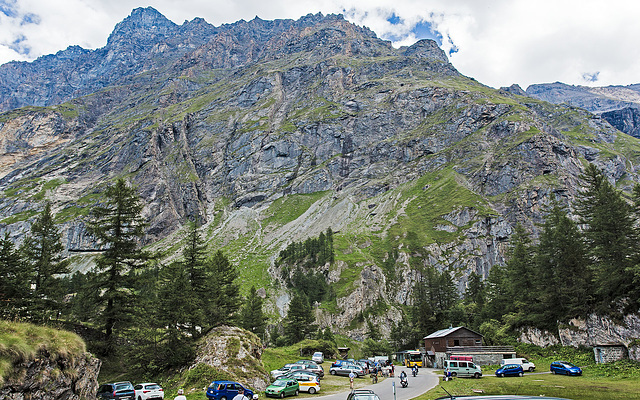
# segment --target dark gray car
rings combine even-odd
[[[100,400],[114,399],[117,400],[134,400],[135,396],[135,391],[133,386],[131,382],[125,381],[123,382],[108,383],[100,386],[97,393],[97,398]]]

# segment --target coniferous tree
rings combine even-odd
[[[252,286],[246,300],[240,315],[240,323],[241,327],[256,334],[259,338],[264,338],[267,318],[262,311],[263,301],[261,297],[257,295],[257,292],[254,286]]]
[[[411,325],[409,320],[406,315],[403,314],[401,320],[397,323],[393,324],[391,330],[390,335],[390,339],[391,343],[395,349],[402,350],[415,347],[409,342],[413,336],[411,330]],[[424,331],[422,336],[424,336]]]
[[[570,219],[567,213],[558,203],[554,201],[543,224],[536,253],[536,266],[537,270],[535,284],[538,301],[533,303],[535,313],[537,317],[536,326],[551,329],[555,327],[558,321],[563,321],[575,317],[585,317],[590,306],[591,279],[586,251],[582,237],[576,223]]]
[[[193,316],[199,305],[190,294],[192,290],[189,273],[181,262],[173,262],[160,270],[158,286],[158,311],[157,316],[160,326],[164,327],[161,348],[159,352],[162,364],[170,367],[183,365],[193,354],[193,345],[194,337],[190,332],[194,331],[193,322]]]
[[[30,297],[30,272],[27,267],[22,261],[20,253],[15,247],[14,243],[10,240],[8,231],[0,241],[0,300],[1,316],[8,319],[18,316],[24,304],[24,299]]]
[[[284,322],[284,332],[289,344],[294,344],[302,340],[315,331],[316,327],[314,324],[315,318],[314,318],[311,306],[307,297],[304,293],[294,292],[293,296],[290,303],[288,312]]]
[[[534,253],[529,234],[521,224],[517,224],[515,228],[514,234],[511,239],[511,249],[507,263],[504,271],[506,275],[503,284],[506,285],[507,295],[511,300],[503,304],[505,308],[504,313],[514,312],[520,315],[521,324],[526,324],[530,323],[529,318],[530,305],[537,301],[536,294],[533,289],[535,280]]]
[[[114,334],[130,325],[133,317],[135,298],[135,284],[133,271],[141,266],[149,256],[139,249],[139,240],[143,237],[146,224],[141,216],[142,204],[134,188],[127,185],[123,178],[119,178],[114,185],[109,187],[105,191],[106,205],[95,207],[91,213],[91,220],[88,226],[90,233],[96,237],[103,250],[96,262],[96,281],[97,289],[102,291],[101,302],[104,307],[102,317],[106,340],[107,350],[114,345]]]
[[[36,310],[43,319],[46,313],[57,312],[60,308],[55,298],[56,288],[55,275],[64,274],[68,272],[69,261],[62,256],[64,248],[61,241],[61,234],[55,225],[50,203],[47,202],[43,210],[32,225],[30,233],[21,246],[21,250],[32,274],[34,288],[33,295],[34,306],[31,311]]]
[[[367,330],[366,334],[368,338],[377,341],[381,340],[381,335],[379,330],[377,326],[370,320],[368,320],[367,323]]]
[[[606,178],[602,172],[594,164],[589,164],[581,177],[585,186],[576,204],[576,212],[580,218],[579,223],[586,226],[584,232],[593,275],[597,309],[601,312],[618,312],[625,299],[629,299],[629,294],[633,292],[634,267],[639,254],[638,247],[638,236],[634,223],[632,206],[623,199],[620,193]]]
[[[216,288],[214,291],[210,291],[206,308],[208,312],[206,317],[205,326],[207,328],[223,325],[236,324],[236,314],[239,310],[241,305],[241,298],[239,290],[239,286],[236,281],[238,274],[235,268],[224,254],[218,250],[214,255],[207,260],[208,276],[208,280],[209,284]]]
[[[189,287],[184,291],[183,296],[184,300],[194,305],[189,316],[190,322],[189,324],[191,333],[194,337],[199,335],[197,328],[207,325],[207,321],[206,312],[211,294],[210,280],[209,280],[211,273],[208,269],[207,258],[207,248],[198,231],[196,223],[190,224],[185,247],[183,251],[184,260],[182,262],[183,269],[185,270],[189,279]]]

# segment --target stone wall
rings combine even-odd
[[[595,359],[597,363],[605,363],[612,362],[623,359],[627,358],[627,350],[625,346],[623,345],[616,346],[612,345],[610,346],[595,346],[593,350]]]

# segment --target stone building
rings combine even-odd
[[[597,344],[593,346],[594,355],[596,363],[606,363],[624,359],[628,357],[628,352],[626,346],[620,343],[609,343],[607,344]]]

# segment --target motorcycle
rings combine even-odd
[[[412,373],[413,377],[416,377],[417,373],[417,368],[412,368]]]
[[[406,388],[408,385],[408,381],[406,377],[401,377],[400,380],[401,387]]]

